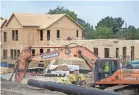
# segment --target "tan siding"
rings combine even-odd
[[[47,30],[51,30],[51,38],[52,40],[56,39],[56,36],[57,30],[60,30],[60,38],[61,40],[68,37],[76,38],[76,30],[80,31],[79,32],[79,37],[76,39],[82,39],[82,29],[76,24],[66,16],[64,16],[64,17],[48,28],[47,27],[46,32]]]
[[[7,45],[11,46],[9,45],[16,45],[14,46],[18,45],[22,45],[23,41],[23,35],[22,37],[23,33],[23,30],[21,25],[15,17],[16,16],[13,16],[7,26],[8,27],[4,27],[2,33],[2,42],[3,40],[3,32],[7,32],[7,41],[2,44]],[[18,30],[18,41],[13,41],[12,38],[12,30]]]
[[[123,47],[126,47],[127,49],[127,56],[131,56],[131,46],[135,46],[135,59],[139,59],[139,40],[114,40],[110,39],[100,40],[81,40],[82,38],[82,29],[76,24],[71,20],[67,17],[65,16],[51,26],[43,31],[43,41],[40,41],[40,30],[38,30],[38,27],[22,27],[18,21],[15,17],[12,18],[7,27],[4,27],[2,30],[2,49],[7,49],[8,53],[8,57],[10,58],[10,49],[20,49],[20,51],[25,47],[29,46],[38,47],[48,46],[49,45],[54,46],[58,45],[58,46],[67,44],[72,43],[76,43],[80,45],[85,46],[91,50],[92,52],[94,47],[98,48],[98,56],[102,58],[104,58],[104,48],[109,48],[110,51],[109,52],[110,57],[115,57],[115,52],[116,48],[119,48],[119,55],[122,56],[123,54]],[[12,41],[12,30],[18,30],[18,41]],[[63,41],[63,39],[68,37],[75,38],[76,38],[76,30],[80,31],[79,32],[79,35],[78,40],[67,41]],[[51,36],[51,41],[47,41],[47,30],[50,30]],[[3,44],[3,32],[7,32],[7,42],[4,42]],[[57,30],[60,30],[60,40],[57,40]],[[40,53],[40,48],[39,48],[35,50],[36,55],[37,54]],[[8,59],[7,61],[10,63],[14,63],[14,61]],[[45,48],[44,52],[48,51]],[[55,44],[50,44],[50,42],[52,42]],[[113,41],[117,41],[117,43],[116,43]],[[55,42],[52,41],[54,40]],[[4,61],[6,61],[5,59]],[[1,53],[2,55],[2,52]]]
[[[6,49],[7,49],[7,59],[3,59],[2,57],[2,61],[5,61],[11,64],[12,62],[14,65],[15,61],[16,60],[12,60],[11,57],[11,49],[17,49],[21,51],[22,49],[23,51],[23,45],[3,45],[2,49]],[[2,54],[3,54],[3,50],[2,50]],[[3,56],[4,55],[2,55],[2,56]]]
[[[1,32],[2,38],[2,49],[7,49],[8,53],[7,56],[8,54],[8,59],[6,60],[1,59],[3,60],[1,61],[7,61],[9,63],[15,63],[15,60],[11,60],[10,57],[11,59],[11,54],[10,50],[13,49],[19,49],[21,51],[23,48],[28,46],[41,47],[51,45],[47,43],[49,43],[49,41],[47,41],[47,32],[45,31],[50,30],[51,34],[51,38],[55,40],[56,40],[56,36],[57,30],[60,30],[60,38],[63,39],[67,37],[71,37],[76,38],[76,30],[80,31],[79,32],[79,36],[78,39],[82,39],[82,29],[71,20],[65,16],[50,27],[47,29],[43,31],[43,41],[40,41],[40,30],[37,29],[40,27],[22,27],[22,26],[18,20],[17,20],[15,16],[13,16],[7,26],[7,27],[4,26],[2,30],[2,34]],[[13,41],[12,38],[12,30],[18,30],[18,41]],[[7,32],[7,41],[5,42],[3,42],[3,32]],[[37,54],[40,53],[40,48],[39,48],[35,50],[36,55]],[[48,50],[46,49],[43,51],[45,52]]]
[[[19,22],[14,15],[9,22],[7,27],[10,28],[22,28],[21,24]]]
[[[139,49],[139,40],[118,40],[107,39],[103,40],[81,40],[65,41],[61,41],[57,42],[59,41],[55,42],[54,46],[55,45],[63,45],[71,43],[76,43],[80,45],[84,46],[88,48],[89,48],[92,52],[94,47],[98,48],[98,55],[100,58],[104,58],[104,48],[109,48],[109,53],[110,57],[115,57],[116,48],[119,48],[119,57],[121,56],[122,58],[123,54],[123,47],[126,47],[127,48],[126,52],[126,56],[129,57],[129,61],[131,57],[131,46],[135,46],[134,59],[139,59],[139,51],[138,53]],[[117,41],[117,43],[115,43],[113,42]]]
[[[18,28],[19,29],[16,28],[12,28],[14,29],[9,29],[5,31],[2,32],[8,32],[7,33],[7,41],[3,43],[6,45],[16,45],[14,46],[18,45],[22,45],[23,43],[23,35],[22,37],[23,33],[23,30]],[[18,41],[13,41],[12,38],[12,30],[18,30]],[[4,33],[2,33],[2,34],[3,34]],[[3,37],[2,38],[3,40]]]
[[[47,40],[46,36],[47,38],[46,30],[43,30],[43,39],[41,42],[40,37],[40,30],[37,29],[37,27],[25,27],[23,28],[24,34],[24,43],[23,41],[24,45],[37,45],[41,47],[41,46],[46,45],[47,45]]]
[[[137,41],[135,41],[135,58],[139,60],[139,40]]]
[[[23,48],[23,31],[22,27],[16,18],[13,16],[7,26],[4,26],[2,29],[2,49],[7,49],[7,59],[6,60],[2,59],[2,61],[7,61],[9,63],[15,63],[15,60],[11,60],[11,54],[10,50],[13,49],[17,49],[21,51]],[[18,30],[18,41],[13,41],[12,38],[12,30]],[[7,40],[5,43],[3,40],[3,32],[7,32]]]

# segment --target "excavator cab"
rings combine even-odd
[[[99,81],[110,76],[116,71],[120,68],[120,63],[118,59],[109,58],[106,58],[102,59],[97,59],[96,62],[94,72],[95,77],[94,75],[95,78],[95,81]]]

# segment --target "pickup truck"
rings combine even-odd
[[[125,67],[129,69],[139,69],[139,60],[133,60],[135,61],[131,61],[127,63]]]

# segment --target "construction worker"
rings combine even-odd
[[[68,76],[71,83],[76,85],[80,85],[84,83],[85,83],[86,77],[84,74],[79,74],[79,71],[74,68],[70,68],[69,71],[70,71],[69,76]]]
[[[109,64],[107,62],[104,66],[104,72],[109,72]]]
[[[109,75],[109,63],[107,61],[104,66],[104,77],[108,77]]]
[[[77,84],[77,74],[74,68],[70,68],[69,70],[70,72],[69,76],[68,76],[71,83],[73,84]]]

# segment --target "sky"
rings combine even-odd
[[[101,19],[106,17],[107,16],[118,17],[122,17],[122,19],[126,22],[128,26],[131,25],[136,26],[134,27],[139,28],[139,1],[1,1],[1,7],[0,14],[1,12],[1,17],[5,18],[9,18],[13,12],[17,12],[34,13],[46,13],[50,10],[48,9],[54,9],[58,6],[60,6],[66,8],[75,12],[78,16],[78,18],[80,18],[84,20],[94,26],[96,26],[96,25]]]

